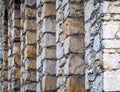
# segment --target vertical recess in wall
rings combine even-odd
[[[86,50],[85,53],[86,69],[86,82],[85,80],[86,91],[91,92],[103,92],[103,76],[102,69],[103,71],[102,64],[102,56],[101,39],[102,23],[102,19],[101,21],[102,15],[102,0],[85,0],[85,5],[84,3],[85,10],[84,8],[85,16],[85,46]]]
[[[20,21],[20,0],[16,0],[14,1],[10,1],[8,5],[9,5],[8,12],[8,19],[9,17],[8,22],[8,80],[9,82],[8,87],[8,91],[12,91],[12,92],[16,91],[14,92],[20,91],[20,71],[21,65],[20,60],[21,62],[20,47],[20,43],[21,45],[20,38],[20,28],[21,30]]]
[[[56,34],[55,30],[56,24],[56,16],[55,1],[57,0],[36,0],[37,2],[36,6],[37,8],[37,92],[56,92],[56,79],[57,81],[56,74],[56,43],[55,38],[56,40],[55,32]]]
[[[3,40],[4,38],[3,43],[4,50],[3,57],[3,87],[2,91],[5,92],[9,91],[8,90],[8,9],[7,11],[5,5],[4,8],[4,18],[3,25],[4,35]]]
[[[85,70],[84,49],[85,45],[84,47],[84,4],[83,0],[56,0],[56,6],[57,12],[56,17],[57,22],[56,31],[57,52],[57,65],[56,69],[57,73],[57,92],[84,92],[85,90],[84,82],[85,78]]]
[[[21,23],[22,27],[21,34],[21,64],[22,62],[21,71],[21,91],[24,92],[33,91],[31,92],[36,92],[36,0],[22,0],[21,11],[22,18]]]

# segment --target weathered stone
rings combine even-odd
[[[119,60],[120,58],[120,54],[116,53],[114,54],[104,53],[103,56],[103,65],[105,69],[109,70],[110,68],[110,70],[113,69],[119,69],[120,68],[120,64]]]
[[[36,46],[34,45],[27,45],[25,49],[25,57],[36,57]]]
[[[28,8],[28,6],[25,10],[25,17],[27,18],[31,17],[35,18],[36,16],[36,10],[31,8]]]
[[[117,71],[105,71],[104,73],[104,77],[103,82],[104,86],[103,87],[104,91],[119,91],[120,89],[120,71],[119,70]]]
[[[25,63],[25,69],[28,70],[32,70],[30,69],[36,70],[36,63],[35,59],[27,59]]]
[[[36,44],[36,32],[28,31],[26,33],[26,44]]]
[[[43,7],[42,18],[50,16],[54,16],[56,14],[55,5],[56,4],[50,3],[44,3]]]
[[[84,28],[83,30],[84,23],[74,19],[70,18],[68,18],[65,22],[63,26],[63,29],[64,33],[66,36],[71,35],[78,34],[82,33],[83,35]]]
[[[42,50],[42,59],[56,59],[56,53],[55,49],[45,48]]]
[[[55,77],[48,76],[44,76],[42,80],[42,90],[43,92],[47,91],[51,91],[50,90],[54,92],[55,92],[56,88],[56,82],[57,78]]]
[[[84,88],[84,81],[80,80],[77,80],[71,77],[67,79],[66,86],[66,92],[84,92],[85,91]]]
[[[25,31],[30,30],[36,30],[36,24],[35,26],[36,22],[35,20],[30,20],[26,19],[24,25],[24,30],[27,30]]]
[[[56,74],[56,61],[54,60],[45,60],[43,63],[43,74],[47,74],[45,75],[52,74],[50,75]]]
[[[48,33],[47,33],[43,35],[41,43],[43,47],[48,47],[57,45],[56,44],[55,39],[55,35]],[[49,38],[49,42],[48,40]]]
[[[120,48],[120,40],[103,40],[103,47],[106,48],[112,48],[110,49],[114,48],[112,49],[119,48]]]
[[[77,37],[67,37],[65,40],[64,46],[64,50],[65,54],[72,52],[75,53],[84,53],[84,44],[83,39],[81,39]]]
[[[57,43],[57,47],[56,51],[57,49],[56,55],[58,59],[62,58],[64,54],[63,47],[61,43]]]
[[[56,23],[55,18],[50,18],[52,17],[48,18],[44,18],[43,20],[42,33],[49,32],[55,33],[55,29],[56,25],[55,26]]]
[[[77,74],[83,75],[85,72],[85,61],[83,60],[84,59],[79,56],[75,55],[70,55],[67,60],[64,68],[64,72],[66,75]]]

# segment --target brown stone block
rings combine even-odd
[[[4,61],[3,64],[3,69],[8,69],[8,61]]]
[[[75,53],[84,53],[84,48],[85,48],[84,44],[84,40],[81,38],[77,37],[74,37],[70,36],[72,37],[68,37],[65,39],[64,46],[64,50],[65,54],[72,52]]]
[[[4,70],[4,80],[8,80],[8,71]]]
[[[26,19],[24,25],[24,29],[25,31],[30,30],[36,30],[36,20],[30,20]]]
[[[15,27],[12,31],[13,40],[14,39],[19,39],[20,37],[20,30],[19,30],[16,28]]]
[[[19,27],[20,25],[20,20],[16,19],[18,20],[14,19],[13,24],[14,27]]]
[[[14,71],[13,75],[15,79],[20,79],[21,75],[20,74],[20,68],[16,68]]]
[[[24,82],[27,83],[31,82],[36,81],[36,73],[34,69],[34,71],[32,70],[28,71],[26,71],[24,75]]]
[[[14,55],[13,58],[13,60],[15,67],[20,67],[21,65],[21,55]]]
[[[37,87],[36,83],[29,83],[31,84],[26,84],[25,87],[25,92],[36,92],[36,85]],[[40,90],[39,89],[39,91],[40,91]]]
[[[26,7],[25,12],[25,17],[27,18],[32,17],[36,17],[36,9],[34,9]]]
[[[78,80],[71,77],[67,79],[66,86],[66,92],[85,92],[85,85],[83,80]]]
[[[43,12],[42,16],[43,18],[46,17],[51,16],[55,16],[56,14],[55,4],[51,3],[44,3],[43,7],[43,11],[42,14]]]
[[[4,81],[3,86],[3,90],[6,92],[8,92],[8,81]]]
[[[27,59],[25,63],[25,69],[27,70],[31,70],[32,69],[36,70],[36,60],[34,59]]]
[[[82,33],[80,34],[84,34],[84,22],[80,22],[79,20],[71,19],[73,18],[68,18],[65,22],[63,26],[63,31],[66,36],[71,35],[78,34]]]
[[[27,31],[26,34],[26,44],[36,44],[37,43],[36,38],[36,32]]]
[[[52,92],[52,91],[55,92],[56,88],[56,84],[57,78],[55,77],[48,76],[44,76],[42,80],[42,92],[44,92],[51,91]]]
[[[25,57],[36,57],[36,45],[27,45],[25,49]]]
[[[13,45],[13,54],[20,54],[20,42],[15,42]]]

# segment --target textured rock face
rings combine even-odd
[[[100,2],[92,0],[85,2],[85,22],[86,22],[85,26],[86,36],[85,35],[86,56],[85,56],[87,64],[86,77],[86,90],[90,90],[92,92],[96,92],[96,91],[100,92],[105,91],[120,91],[120,86],[118,82],[120,81],[119,74],[119,55],[120,57],[119,50],[120,46],[119,45],[119,28],[120,24],[119,17],[119,9],[120,7],[118,6],[120,2],[120,1],[116,0],[117,1],[103,0],[105,1],[100,0]]]
[[[0,0],[0,92],[86,92],[109,92],[113,91],[115,92],[120,91],[120,54],[120,1],[118,0]]]

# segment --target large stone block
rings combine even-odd
[[[48,92],[46,91],[56,92],[56,84],[57,78],[55,77],[48,76],[44,76],[42,80],[42,92]]]
[[[26,19],[24,25],[24,31],[31,30],[36,30],[36,20],[30,20]]]
[[[41,41],[42,39],[41,44],[44,48],[45,47],[55,46],[56,44],[55,38],[55,34],[45,33],[42,38]]]
[[[36,10],[28,7],[26,7],[25,12],[25,17],[27,18],[31,18],[29,17],[35,18],[36,16]]]
[[[111,49],[120,48],[120,40],[115,40],[117,39],[113,40],[115,39],[111,40],[104,40],[102,41],[103,45],[103,48],[107,48]]]
[[[25,91],[28,92],[33,91],[31,92],[36,92],[36,83],[29,83],[31,84],[26,84],[25,87]]]
[[[56,59],[56,50],[54,49],[48,48],[44,48],[42,51],[42,59]]]
[[[42,33],[48,32],[55,33],[56,27],[56,22],[55,18],[50,17],[48,18],[44,18],[43,21],[42,29]]]
[[[120,71],[118,70],[114,71],[105,71],[104,73],[103,84],[103,88],[105,92],[115,92],[120,91]]]
[[[43,63],[43,74],[48,75],[48,74],[55,75],[56,73],[56,61],[54,60],[45,60]]]
[[[25,57],[36,57],[36,45],[27,45],[25,49]]]
[[[44,3],[43,7],[42,18],[50,16],[55,16],[56,13],[55,4],[51,3]]]
[[[73,18],[68,18],[65,22],[63,26],[63,30],[65,35],[68,36],[68,35],[81,34],[79,33],[83,34],[84,32],[84,23],[79,21],[80,20],[71,19]]]
[[[74,74],[84,75],[85,73],[85,63],[84,58],[81,57],[77,55],[70,55],[68,58],[64,67],[64,71],[65,75],[69,75]]]
[[[35,70],[36,70],[36,60],[34,59],[27,59],[25,63],[25,69],[28,70],[32,70],[30,69]]]
[[[82,80],[78,80],[71,77],[67,79],[66,86],[66,92],[85,92],[85,90],[84,81]]]
[[[76,53],[84,53],[84,42],[82,38],[76,37],[68,37],[65,39],[64,46],[64,53],[66,54],[71,52]]]
[[[36,32],[28,31],[26,33],[26,37],[25,35],[26,39],[26,44],[36,44],[37,40],[36,42]]]
[[[119,62],[120,58],[120,54],[118,53],[111,54],[107,53],[104,53],[103,56],[103,64],[104,68],[108,70],[115,69],[120,69],[120,63]]]

